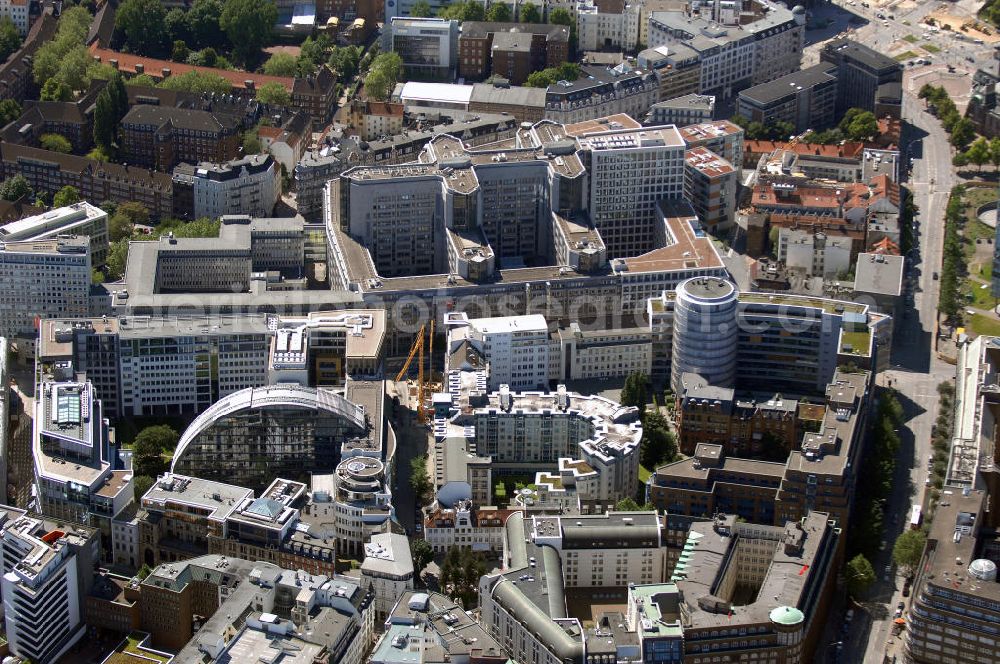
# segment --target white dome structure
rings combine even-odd
[[[979,559],[972,561],[968,569],[969,574],[974,578],[984,581],[993,582],[997,581],[997,565],[993,561],[986,559]]]

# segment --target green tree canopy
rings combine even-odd
[[[121,36],[127,49],[132,52],[155,57],[165,57],[170,42],[165,19],[167,12],[160,0],[123,0],[115,12],[115,29]]]
[[[511,7],[502,0],[495,0],[490,6],[486,13],[486,20],[496,22],[512,22],[513,18]]]
[[[922,557],[927,538],[925,533],[921,530],[906,530],[898,536],[894,545],[892,554],[894,562],[901,568],[905,568],[909,574],[916,570]]]
[[[641,412],[645,411],[646,406],[648,402],[648,392],[649,378],[646,374],[640,373],[633,373],[626,377],[622,390],[620,398],[620,403],[625,406],[630,406],[638,408]]]
[[[177,46],[177,42],[181,42],[187,48],[189,43],[192,39],[187,14],[184,10],[178,7],[174,7],[167,12],[164,18],[164,25],[168,41],[174,44],[175,50]]]
[[[125,215],[117,212],[109,218],[109,240],[113,243],[123,239],[127,239],[131,236],[133,229],[133,225],[130,219]]]
[[[220,28],[225,32],[233,46],[234,51],[244,63],[255,59],[261,48],[269,39],[278,15],[276,5],[270,0],[226,0],[219,21]]]
[[[282,83],[270,82],[262,85],[257,89],[256,96],[257,100],[263,103],[281,106],[288,106],[291,102],[291,95]]]
[[[145,73],[131,78],[126,81],[125,85],[129,86],[152,87],[156,87],[157,85],[156,80],[150,75]]]
[[[232,87],[230,82],[224,78],[214,73],[203,73],[197,70],[192,70],[180,75],[170,75],[157,86],[164,89],[198,93],[213,92],[226,94],[231,91]]]
[[[43,149],[70,155],[72,151],[72,146],[69,140],[59,134],[51,133],[41,134],[39,141],[40,145]]]
[[[221,47],[226,44],[219,26],[223,8],[221,0],[195,0],[186,16],[189,30],[194,46],[198,48],[213,47]]]
[[[462,21],[483,21],[485,18],[485,12],[483,4],[474,0],[459,0],[439,9],[438,17]]]
[[[542,18],[538,5],[530,2],[526,2],[521,5],[519,12],[519,20],[523,23],[542,23]]]
[[[379,54],[372,62],[364,82],[366,95],[371,99],[382,101],[387,100],[396,84],[401,78],[403,70],[402,61],[399,55],[393,52]]]
[[[985,137],[980,137],[971,144],[966,152],[966,156],[969,162],[974,164],[981,169],[983,165],[990,162],[991,156],[990,143]]]
[[[348,80],[353,78],[358,72],[361,58],[361,49],[355,46],[348,46],[346,47],[337,47],[333,48],[327,62],[330,67],[336,72],[341,80]]]
[[[147,493],[154,483],[154,478],[144,475],[138,475],[133,480],[135,502],[140,502],[142,497]]]
[[[109,155],[112,151],[117,129],[117,122],[115,116],[115,112],[109,91],[105,88],[98,96],[93,117],[93,136],[95,144]]]
[[[470,609],[476,605],[479,580],[486,572],[486,563],[481,553],[475,552],[469,547],[452,546],[447,553],[441,568],[441,575],[440,582],[442,590],[465,608]]]
[[[20,48],[21,43],[21,39],[16,27],[9,16],[3,15],[0,19],[0,62],[4,62],[15,52]]]
[[[963,148],[969,144],[975,136],[975,128],[973,122],[967,118],[960,118],[951,126],[951,136],[950,141],[953,146],[959,149]]]
[[[427,461],[426,457],[421,456],[414,458],[411,462],[411,467],[410,484],[415,494],[418,505],[430,502],[432,496],[433,486],[427,468]]]
[[[272,55],[265,63],[263,69],[265,74],[276,76],[293,77],[297,74],[298,68],[298,58],[290,54],[282,52],[279,52]]]
[[[425,539],[419,538],[412,538],[410,541],[411,555],[414,568],[414,574],[415,578],[419,579],[423,571],[433,559],[433,550],[431,546]]]
[[[242,147],[243,153],[247,155],[254,154],[260,154],[263,150],[262,145],[259,139],[259,132],[257,127],[254,128],[244,133],[242,140]]]
[[[168,425],[153,425],[145,428],[137,435],[133,444],[133,468],[138,475],[146,475],[154,478],[166,469],[166,462],[163,457],[164,453],[172,453],[179,439],[178,433]]]
[[[875,572],[870,562],[863,555],[859,554],[847,563],[845,571],[845,578],[849,594],[855,598],[861,598],[867,593],[868,589],[876,580]]]
[[[31,198],[32,188],[24,176],[20,174],[17,174],[0,182],[0,198],[9,201],[17,201],[25,197]]]
[[[431,6],[427,0],[417,0],[411,7],[410,16],[416,18],[424,18],[431,17],[433,14]]]
[[[79,191],[77,188],[70,186],[64,186],[53,195],[52,207],[57,208],[63,207],[77,203],[81,200]]]
[[[841,122],[840,127],[846,136],[852,140],[857,141],[867,141],[873,139],[878,133],[877,119],[875,118],[874,114],[868,111],[862,111],[853,115],[849,122]],[[862,109],[849,109],[848,114],[851,111],[859,111]]]
[[[10,99],[0,100],[0,126],[5,126],[19,117],[23,110],[16,100]]]
[[[668,421],[663,414],[656,410],[646,412],[643,422],[643,430],[640,442],[640,462],[645,468],[652,470],[663,464],[674,461],[677,455],[677,448],[675,436],[670,430]]]

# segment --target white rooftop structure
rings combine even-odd
[[[473,85],[465,85],[411,81],[404,84],[399,95],[400,99],[403,103],[440,102],[469,105],[473,90]]]

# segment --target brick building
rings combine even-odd
[[[568,60],[569,28],[562,25],[485,22],[464,22],[459,40],[459,75],[469,80],[482,80],[494,74],[507,78],[514,86],[523,83],[531,72],[557,66]]]
[[[239,132],[237,123],[230,116],[221,116],[205,111],[143,105],[134,106],[121,121],[121,145],[122,159],[126,162],[166,172],[179,162],[224,162],[236,158],[239,147]]]

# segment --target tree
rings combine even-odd
[[[430,544],[424,539],[415,538],[410,541],[411,554],[414,570],[414,575],[418,580],[421,576],[422,572],[433,559],[433,550]]]
[[[432,9],[427,0],[417,0],[411,7],[410,16],[416,18],[427,18],[433,15]]]
[[[40,98],[43,101],[69,101],[72,97],[72,92],[69,87],[62,83],[54,77],[47,80],[43,86],[41,91]]]
[[[468,21],[483,21],[485,18],[485,11],[483,5],[475,0],[467,0],[463,2],[459,0],[441,8],[438,13],[438,17],[449,19],[457,20],[461,22]]]
[[[572,16],[566,8],[558,7],[550,12],[548,21],[550,24],[571,26],[573,24],[573,20]]]
[[[115,13],[115,29],[123,37],[125,46],[132,52],[155,57],[162,57],[167,51],[169,36],[166,21],[167,12],[160,0],[123,0]]]
[[[648,376],[642,373],[634,373],[627,376],[623,386],[620,399],[620,403],[625,406],[630,406],[638,408],[642,414],[645,410],[648,401],[648,391],[647,389],[649,382]]]
[[[955,147],[962,150],[972,140],[975,135],[975,128],[971,120],[967,118],[961,118],[952,125],[950,142]]]
[[[496,22],[512,22],[513,20],[512,12],[510,6],[503,0],[495,0],[490,6],[486,13],[486,20]]]
[[[862,554],[858,554],[847,563],[845,574],[848,592],[851,596],[856,598],[863,597],[871,585],[876,579],[875,572],[870,562]]]
[[[224,44],[220,30],[220,19],[223,9],[221,0],[195,0],[186,16],[188,27],[194,46],[200,48],[215,46],[222,47]]]
[[[125,215],[117,212],[110,217],[108,222],[109,240],[113,243],[123,239],[127,239],[131,236],[133,229],[133,225],[130,219]]]
[[[966,152],[966,156],[969,162],[974,164],[981,170],[983,165],[990,161],[991,155],[990,144],[985,137],[980,137],[973,142]]]
[[[49,133],[42,134],[39,140],[40,145],[43,149],[64,154],[68,154],[72,152],[72,146],[69,140],[60,134]]]
[[[995,137],[990,142],[990,160],[995,168],[1000,169],[1000,137]]]
[[[347,47],[337,47],[333,49],[327,61],[327,63],[338,75],[341,80],[350,80],[358,73],[361,56],[361,52],[359,48],[355,46],[349,46]]]
[[[519,12],[519,20],[523,23],[541,23],[542,21],[541,13],[537,5],[530,2],[526,2],[521,5]]]
[[[226,0],[219,21],[219,27],[225,32],[233,46],[234,51],[243,62],[248,62],[255,58],[260,49],[269,39],[278,15],[276,5],[270,0]]]
[[[106,88],[98,95],[93,118],[93,137],[96,145],[108,154],[112,151],[117,129],[117,122],[110,94]]]
[[[245,155],[258,154],[263,151],[259,138],[258,130],[256,127],[244,133],[242,144],[242,150]]]
[[[23,110],[16,100],[10,99],[0,100],[0,126],[5,126],[19,117]]]
[[[150,75],[145,73],[131,78],[124,84],[131,87],[133,86],[144,87],[156,87],[157,85],[156,80]]]
[[[139,475],[134,477],[133,483],[134,489],[134,497],[137,503],[140,502],[142,497],[147,493],[154,483],[154,479],[152,477],[144,475]]]
[[[957,152],[952,159],[952,164],[956,167],[960,168],[964,167],[968,165],[969,161],[967,154],[963,152]]]
[[[150,217],[149,210],[143,204],[133,201],[126,201],[117,206],[116,214],[125,216],[131,224],[138,224],[145,225],[149,223]]]
[[[180,75],[172,75],[163,80],[158,86],[163,89],[197,93],[215,92],[224,94],[231,92],[232,86],[228,80],[214,73],[204,73],[195,69]]]
[[[40,86],[57,74],[64,59],[69,52],[76,47],[83,46],[87,35],[92,18],[88,11],[81,7],[72,7],[63,11],[58,21],[56,34],[54,39],[47,41],[36,51],[32,63],[32,69],[34,80]]]
[[[632,497],[627,497],[618,501],[618,502],[615,506],[615,511],[638,511],[643,509]]]
[[[172,47],[170,59],[175,62],[184,63],[187,61],[191,54],[190,50],[186,43],[182,40],[175,40]]]
[[[921,530],[906,530],[897,537],[892,554],[894,562],[901,568],[905,568],[908,575],[912,573],[918,566],[922,557],[927,538],[925,533]]]
[[[187,13],[178,7],[174,7],[167,12],[164,19],[164,25],[167,35],[168,41],[172,42],[175,50],[177,46],[177,42],[182,42],[187,49],[187,43],[192,40]]]
[[[276,76],[290,77],[294,77],[298,70],[298,59],[289,53],[279,52],[272,55],[265,63],[263,69],[265,74]]]
[[[58,190],[53,196],[52,207],[57,208],[63,207],[74,204],[80,201],[80,193],[77,188],[67,185]]]
[[[121,279],[124,275],[127,262],[129,239],[123,238],[112,243],[107,257],[105,269],[109,278],[115,281]]]
[[[56,79],[74,91],[87,89],[91,81],[90,73],[95,63],[86,46],[81,44],[69,50],[64,56],[55,75]]]
[[[381,54],[375,58],[371,65],[368,73],[364,80],[365,92],[369,98],[381,101],[387,100],[402,74],[402,60],[398,54],[392,52]]]
[[[865,141],[870,140],[878,134],[878,129],[877,120],[872,112],[865,111],[855,115],[855,117],[847,124],[846,128],[842,127],[842,131],[852,140],[857,141]]]
[[[256,99],[262,103],[280,106],[288,106],[291,102],[291,95],[282,83],[270,82],[262,85],[257,89]]]
[[[21,43],[21,39],[16,27],[10,17],[5,15],[0,20],[0,62],[4,62],[15,52],[20,48]]]
[[[7,201],[17,201],[25,197],[31,197],[32,190],[30,185],[23,175],[17,174],[0,182],[0,198]]]
[[[414,458],[411,462],[411,468],[410,485],[414,492],[418,504],[430,502],[433,485],[427,470],[427,458],[422,456]]]
[[[485,560],[481,553],[475,552],[469,547],[452,546],[448,551],[442,564],[440,582],[442,590],[464,607],[470,609],[476,605],[479,580],[486,572]]]
[[[677,455],[676,440],[665,417],[657,410],[646,412],[643,422],[643,430],[640,442],[640,462],[645,468],[652,470],[661,465],[673,461]]]
[[[166,470],[166,463],[163,457],[164,452],[172,453],[179,439],[177,432],[172,428],[166,425],[155,425],[144,428],[136,437],[133,443],[133,470],[136,474],[155,477]]]

